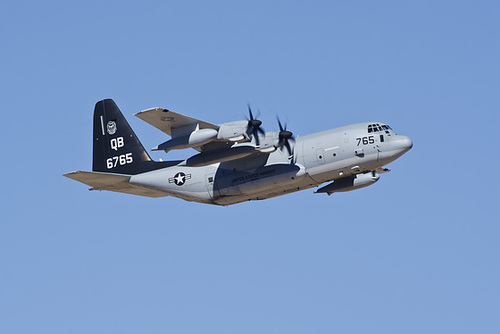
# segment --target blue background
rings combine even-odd
[[[249,2],[227,1],[3,1],[0,5],[0,109],[2,113],[2,181],[0,222],[0,333],[500,333],[498,181],[499,91],[500,87],[499,6],[497,1],[255,1]],[[245,119],[247,102],[260,111],[265,130],[277,130],[277,114],[297,136],[362,121],[387,122],[398,132],[413,138],[414,149],[389,166],[393,170],[370,188],[328,196],[308,190],[273,199],[222,208],[168,198],[153,199],[108,192],[89,192],[85,186],[61,176],[68,171],[91,169],[92,115],[96,101],[113,97],[145,146],[153,147],[169,138],[132,114],[157,105],[214,123]],[[190,151],[151,154],[154,159],[186,158]]]

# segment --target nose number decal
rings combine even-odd
[[[356,138],[357,142],[357,146],[360,146],[361,142],[364,145],[372,144],[376,142],[375,141],[374,136],[367,136],[369,137]]]

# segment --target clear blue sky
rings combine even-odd
[[[500,53],[499,3],[495,1],[245,1],[77,1],[3,1],[0,5],[0,109],[2,113],[2,182],[0,221],[0,333],[500,333],[500,232],[498,208]],[[153,199],[108,192],[89,192],[84,185],[62,177],[63,172],[91,169],[92,113],[95,102],[109,97],[115,100],[146,147],[152,147],[168,139],[164,134],[133,116],[137,112],[157,105],[215,123],[244,119],[247,101],[260,110],[265,130],[276,129],[276,115],[287,121],[289,129],[300,135],[361,121],[383,121],[414,140],[414,149],[388,167],[393,170],[372,187],[329,197],[310,190],[260,202],[251,202],[225,208],[185,202],[174,198]],[[154,159],[187,156],[188,152],[152,153]]]

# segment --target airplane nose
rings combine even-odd
[[[410,150],[413,146],[413,142],[412,141],[409,137],[405,136],[398,136],[398,142],[400,146],[405,152]]]

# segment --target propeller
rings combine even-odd
[[[290,141],[296,141],[293,137],[293,133],[289,131],[287,131],[286,127],[286,123],[284,127],[283,127],[279,119],[280,118],[277,118],[279,127],[280,128],[278,145],[282,150],[283,146],[286,147],[288,152],[291,157],[292,155],[292,150],[290,145]]]
[[[248,120],[247,132],[252,134],[255,139],[257,146],[261,145],[260,144],[258,133],[265,135],[265,132],[261,127],[262,122],[254,117],[251,108],[249,104],[248,105],[249,114],[250,118]]]

